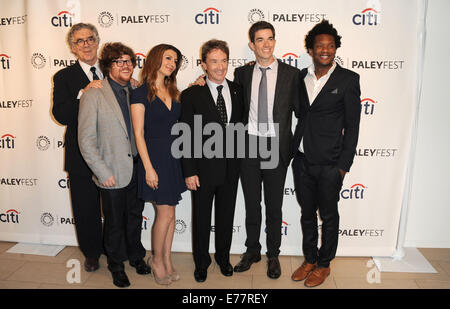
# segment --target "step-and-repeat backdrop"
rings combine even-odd
[[[52,117],[52,77],[57,71],[74,63],[75,59],[64,40],[70,27],[78,22],[93,23],[99,31],[101,42],[120,41],[134,49],[138,59],[134,77],[138,80],[148,51],[156,44],[167,43],[177,46],[183,53],[183,63],[178,75],[179,89],[183,90],[201,74],[199,48],[204,41],[215,38],[227,41],[230,47],[228,78],[232,79],[235,68],[253,60],[254,56],[248,46],[248,28],[256,21],[265,20],[273,24],[276,30],[276,58],[301,69],[309,65],[311,60],[304,47],[304,35],[322,19],[330,20],[342,36],[342,47],[338,49],[336,61],[342,66],[361,74],[361,129],[354,165],[345,179],[341,193],[339,207],[341,218],[338,255],[355,256],[391,256],[396,246],[413,122],[417,100],[418,64],[420,60],[420,39],[423,32],[424,0],[369,1],[355,0],[303,1],[285,0],[213,1],[199,0],[183,1],[39,0],[0,0],[0,240],[50,244],[77,245],[69,195],[70,181],[63,170],[64,136],[65,128]],[[301,255],[300,208],[296,201],[291,169],[289,169],[284,194],[281,255]],[[177,209],[173,251],[191,251],[191,196],[187,191]],[[243,253],[246,238],[244,200],[240,188],[234,223],[232,253]],[[145,248],[150,249],[151,228],[155,217],[152,204],[147,203],[143,214],[142,239]],[[265,218],[263,214],[261,242],[265,253]],[[214,250],[214,222],[211,222],[211,250]]]

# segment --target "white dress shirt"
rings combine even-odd
[[[222,95],[224,99],[227,115],[227,122],[229,123],[231,118],[232,108],[232,104],[230,92],[226,78],[221,84],[217,84],[213,82],[208,78],[207,77],[206,82],[210,90],[212,96],[216,105],[217,105],[217,99],[218,93],[217,86],[221,85],[223,86],[222,91]]]
[[[316,77],[314,64],[311,64],[308,68],[308,72],[304,79],[305,84],[309,100],[309,104],[312,105],[317,96],[323,88],[326,83],[336,67],[336,62],[333,61],[332,67],[329,70],[325,75],[318,79]],[[299,152],[304,152],[303,143],[303,137],[299,147]]]
[[[92,66],[88,64],[81,61],[79,61],[79,63],[84,72],[88,78],[91,83],[93,80],[93,73],[90,71],[91,67],[95,67],[96,69],[96,73],[100,80],[103,80],[104,78],[103,74],[100,69],[99,65],[99,61],[97,59],[96,63]],[[77,99],[80,99],[82,94],[83,94],[82,89],[80,89]]]
[[[277,82],[278,62],[274,56],[274,61],[268,66],[269,70],[266,71],[267,85],[268,114],[269,130],[264,134],[260,134],[257,129],[258,127],[258,107],[259,87],[262,75],[260,68],[268,68],[260,66],[258,63],[255,64],[252,77],[251,94],[250,106],[248,124],[248,132],[250,135],[263,136],[275,136],[275,131],[273,123],[273,112],[275,92],[276,82]]]

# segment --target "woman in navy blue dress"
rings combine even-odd
[[[175,137],[171,136],[171,128],[179,119],[181,108],[179,101],[180,93],[176,85],[176,75],[181,64],[181,52],[173,46],[165,44],[161,44],[152,48],[145,59],[147,59],[142,72],[143,85],[134,90],[131,96],[131,112],[137,147],[140,157],[138,176],[138,194],[141,199],[151,202],[155,205],[156,213],[156,219],[152,231],[152,240],[153,256],[149,263],[153,271],[154,278],[157,283],[166,285],[180,278],[175,271],[171,261],[171,249],[175,226],[175,207],[181,199],[181,195],[186,189],[181,167],[181,161],[173,157],[171,153],[171,144]]]

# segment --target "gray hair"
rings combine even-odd
[[[78,23],[74,25],[73,25],[69,31],[67,35],[67,42],[70,48],[72,48],[73,44],[73,37],[76,31],[82,30],[83,29],[87,29],[92,31],[93,33],[97,43],[101,42],[100,41],[99,35],[97,30],[95,26],[89,23]]]

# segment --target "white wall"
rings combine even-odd
[[[450,183],[449,179],[450,173],[450,140],[449,136],[450,130],[450,80],[449,76],[450,70],[450,52],[449,29],[447,22],[450,9],[450,0],[429,0],[428,5],[426,32],[426,43],[423,78],[423,83],[419,114],[417,143],[412,178],[412,186],[406,233],[405,246],[410,247],[425,247],[450,248]]]

